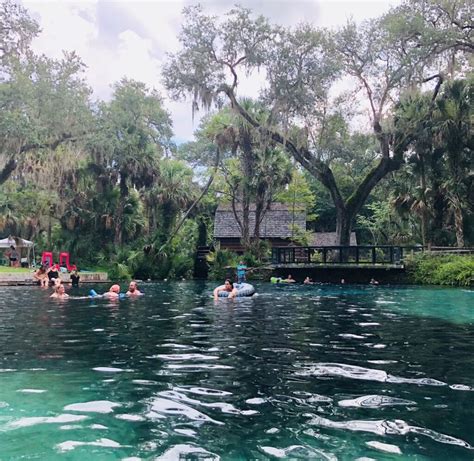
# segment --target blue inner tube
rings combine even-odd
[[[95,290],[91,289],[89,293],[89,296],[90,298],[103,297],[103,295],[98,294]],[[124,299],[127,297],[125,293],[119,293],[119,299]]]
[[[255,294],[255,289],[252,284],[246,283],[234,283],[233,285],[237,290],[237,297],[249,297]],[[219,292],[218,296],[221,297],[227,297],[229,296],[229,292]]]

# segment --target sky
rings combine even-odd
[[[191,140],[201,117],[196,115],[193,120],[190,101],[174,102],[169,99],[161,81],[161,68],[166,59],[166,53],[179,51],[178,35],[181,26],[183,6],[199,3],[186,0],[83,0],[79,1],[59,0],[22,0],[23,4],[40,25],[42,32],[32,43],[34,51],[55,58],[60,58],[64,50],[77,52],[87,67],[85,76],[97,99],[107,100],[111,97],[113,84],[125,76],[143,82],[150,87],[159,90],[172,117],[176,143]],[[209,14],[223,14],[237,3],[269,18],[273,23],[289,26],[305,22],[324,27],[338,27],[351,18],[358,22],[367,18],[379,16],[401,0],[253,0],[205,0],[200,2]],[[239,89],[240,96],[256,96],[263,82],[256,76],[251,80],[243,81]]]

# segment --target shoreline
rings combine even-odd
[[[4,272],[0,273],[0,286],[37,286],[37,281],[33,280],[33,272],[19,272],[15,271],[13,272]],[[80,283],[109,283],[108,273],[104,272],[80,272]],[[60,276],[63,284],[71,284],[70,275],[69,273],[61,273]]]

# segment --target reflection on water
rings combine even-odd
[[[251,299],[213,301],[210,297],[211,285],[197,282],[144,284],[145,297],[112,303],[104,300],[73,299],[60,303],[48,298],[49,293],[35,288],[0,288],[0,459],[203,460],[290,459],[341,460],[352,459],[474,459],[474,329],[474,293],[470,290],[339,286],[330,285],[276,287],[266,283],[258,286],[259,295]],[[80,297],[91,288],[83,287],[69,293]]]

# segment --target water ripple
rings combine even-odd
[[[437,442],[446,444],[455,445],[474,451],[474,447],[465,441],[460,439],[425,428],[415,426],[411,426],[402,420],[364,420],[334,421],[318,416],[308,421],[308,424],[331,429],[342,429],[352,431],[373,433],[379,435],[405,435],[411,433],[425,436],[430,438]]]
[[[376,369],[371,369],[353,365],[334,363],[318,363],[316,364],[303,366],[299,365],[302,369],[296,372],[296,375],[305,376],[314,376],[321,377],[325,376],[340,377],[359,380],[373,381],[393,383],[412,384],[432,386],[446,386],[447,384],[441,381],[431,378],[405,378],[391,375],[382,370]]]
[[[416,402],[387,396],[375,395],[367,395],[354,399],[341,400],[337,404],[342,407],[377,408],[387,406],[409,406],[416,405]]]

